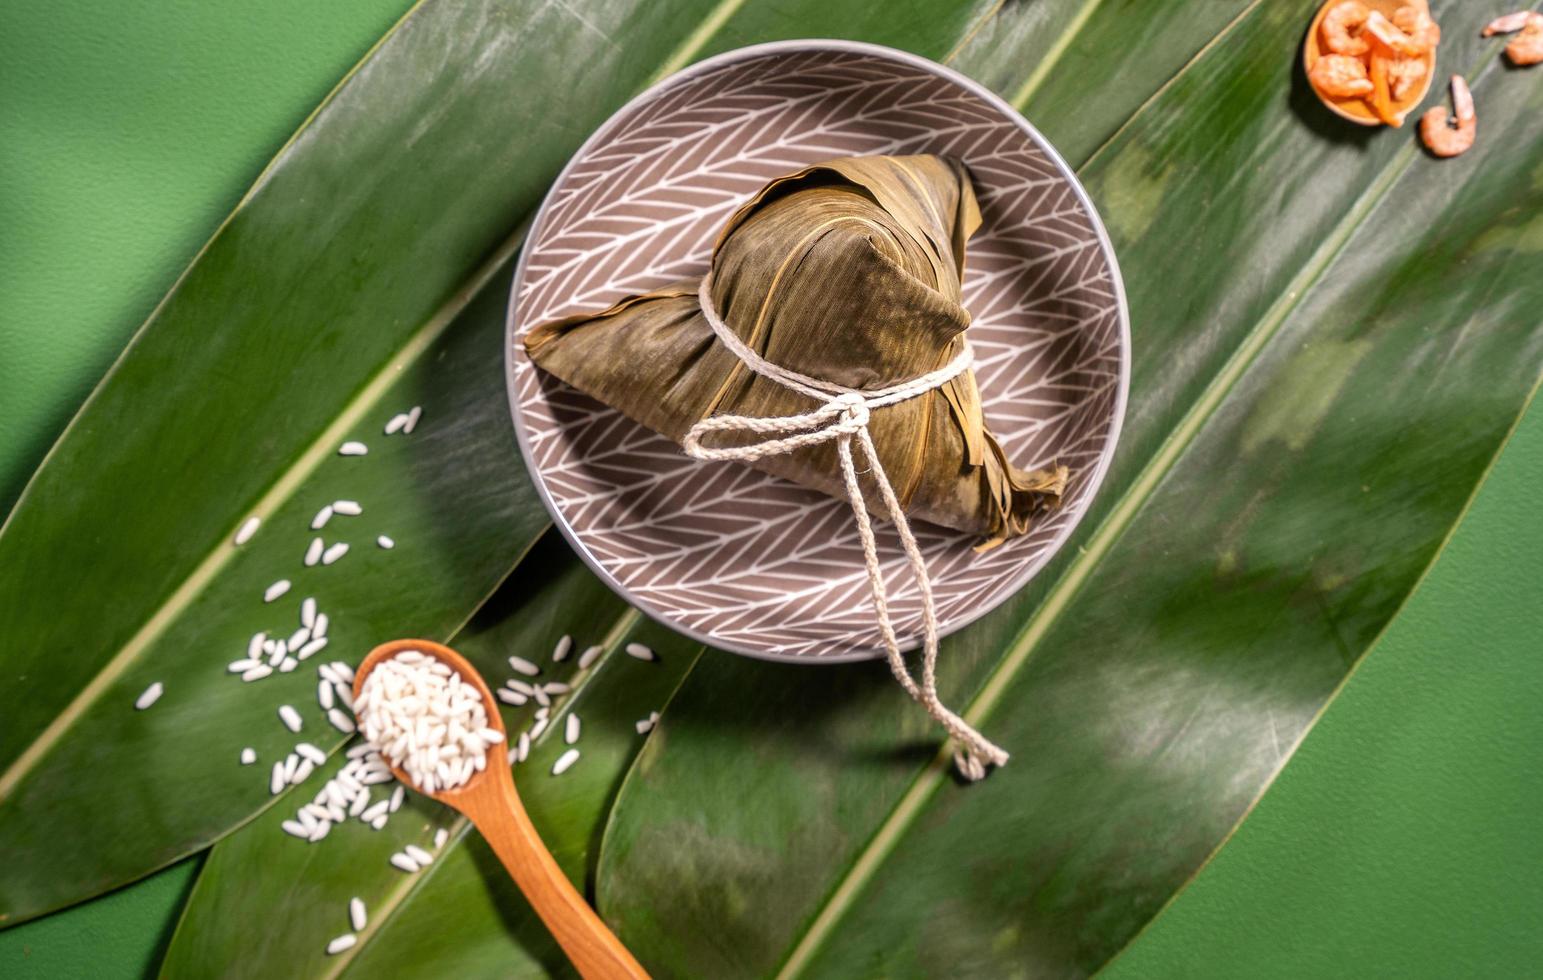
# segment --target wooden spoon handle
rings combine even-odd
[[[479,800],[463,800],[463,810],[482,834],[584,980],[647,980],[648,974],[600,918],[565,875],[540,839],[515,790],[511,779],[493,780],[500,787],[497,794],[478,794]]]

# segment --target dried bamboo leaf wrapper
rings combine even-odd
[[[723,320],[753,351],[780,367],[854,389],[877,390],[941,368],[960,353],[971,317],[960,302],[965,242],[982,220],[968,172],[959,161],[933,156],[835,159],[773,181],[728,219],[713,249],[711,295]],[[753,373],[715,339],[696,299],[698,281],[685,281],[623,300],[609,309],[542,324],[525,336],[526,349],[539,367],[678,443],[700,419],[719,414],[775,418],[809,411],[810,398]],[[988,546],[1025,532],[1036,514],[1056,503],[1067,479],[1065,468],[1030,474],[1011,465],[984,420],[973,372],[966,371],[932,392],[875,410],[868,428],[906,515],[973,534]],[[757,468],[844,499],[834,446],[826,443],[759,460]],[[869,510],[883,517],[885,509],[872,488],[865,488]]]

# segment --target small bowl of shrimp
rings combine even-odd
[[[1308,81],[1324,105],[1337,115],[1358,125],[1400,127],[1408,113],[1426,97],[1433,77],[1440,29],[1431,17],[1426,0],[1327,0],[1311,23],[1302,54]]]

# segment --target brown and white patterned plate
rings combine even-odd
[[[887,48],[846,42],[798,41],[749,47],[706,60],[657,84],[625,106],[588,140],[562,172],[538,214],[515,274],[508,318],[508,384],[517,437],[534,481],[558,526],[588,564],[620,594],[657,620],[721,649],[771,659],[832,663],[880,655],[861,549],[849,505],[737,464],[695,462],[675,445],[537,370],[523,352],[522,337],[534,325],[704,272],[714,236],[729,213],[770,179],[826,158],[868,154],[947,154],[964,159],[975,181],[985,223],[968,244],[964,296],[987,420],[1013,460],[1026,469],[1064,462],[1073,475],[1064,505],[1025,536],[978,555],[964,536],[927,525],[915,527],[932,575],[942,629],[949,633],[982,616],[1027,582],[1053,556],[1085,512],[1113,454],[1125,403],[1129,370],[1128,317],[1115,256],[1086,193],[1053,148],[1014,110],[980,85],[933,62]],[[921,606],[893,528],[882,525],[879,541],[898,631],[916,647]]]

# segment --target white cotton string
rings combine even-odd
[[[704,276],[698,292],[701,309],[717,339],[754,373],[814,399],[820,406],[803,414],[768,418],[731,415],[714,416],[697,422],[683,439],[684,451],[697,459],[752,461],[831,441],[836,443],[844,483],[862,544],[875,614],[891,670],[908,695],[924,707],[960,745],[953,758],[960,773],[971,781],[983,778],[989,765],[1002,766],[1010,756],[941,703],[937,695],[935,674],[938,646],[938,626],[931,585],[925,563],[893,488],[882,468],[868,429],[872,410],[901,402],[937,388],[969,368],[974,356],[966,341],[958,355],[943,368],[886,388],[865,392],[804,375],[768,362],[747,346],[722,321],[710,296],[711,276]],[[923,658],[920,684],[913,678],[904,661],[892,623],[873,530],[854,463],[853,442],[862,453],[899,536],[921,595],[923,618]],[[718,432],[745,433],[768,437],[759,442],[725,447],[706,447],[702,439]]]

